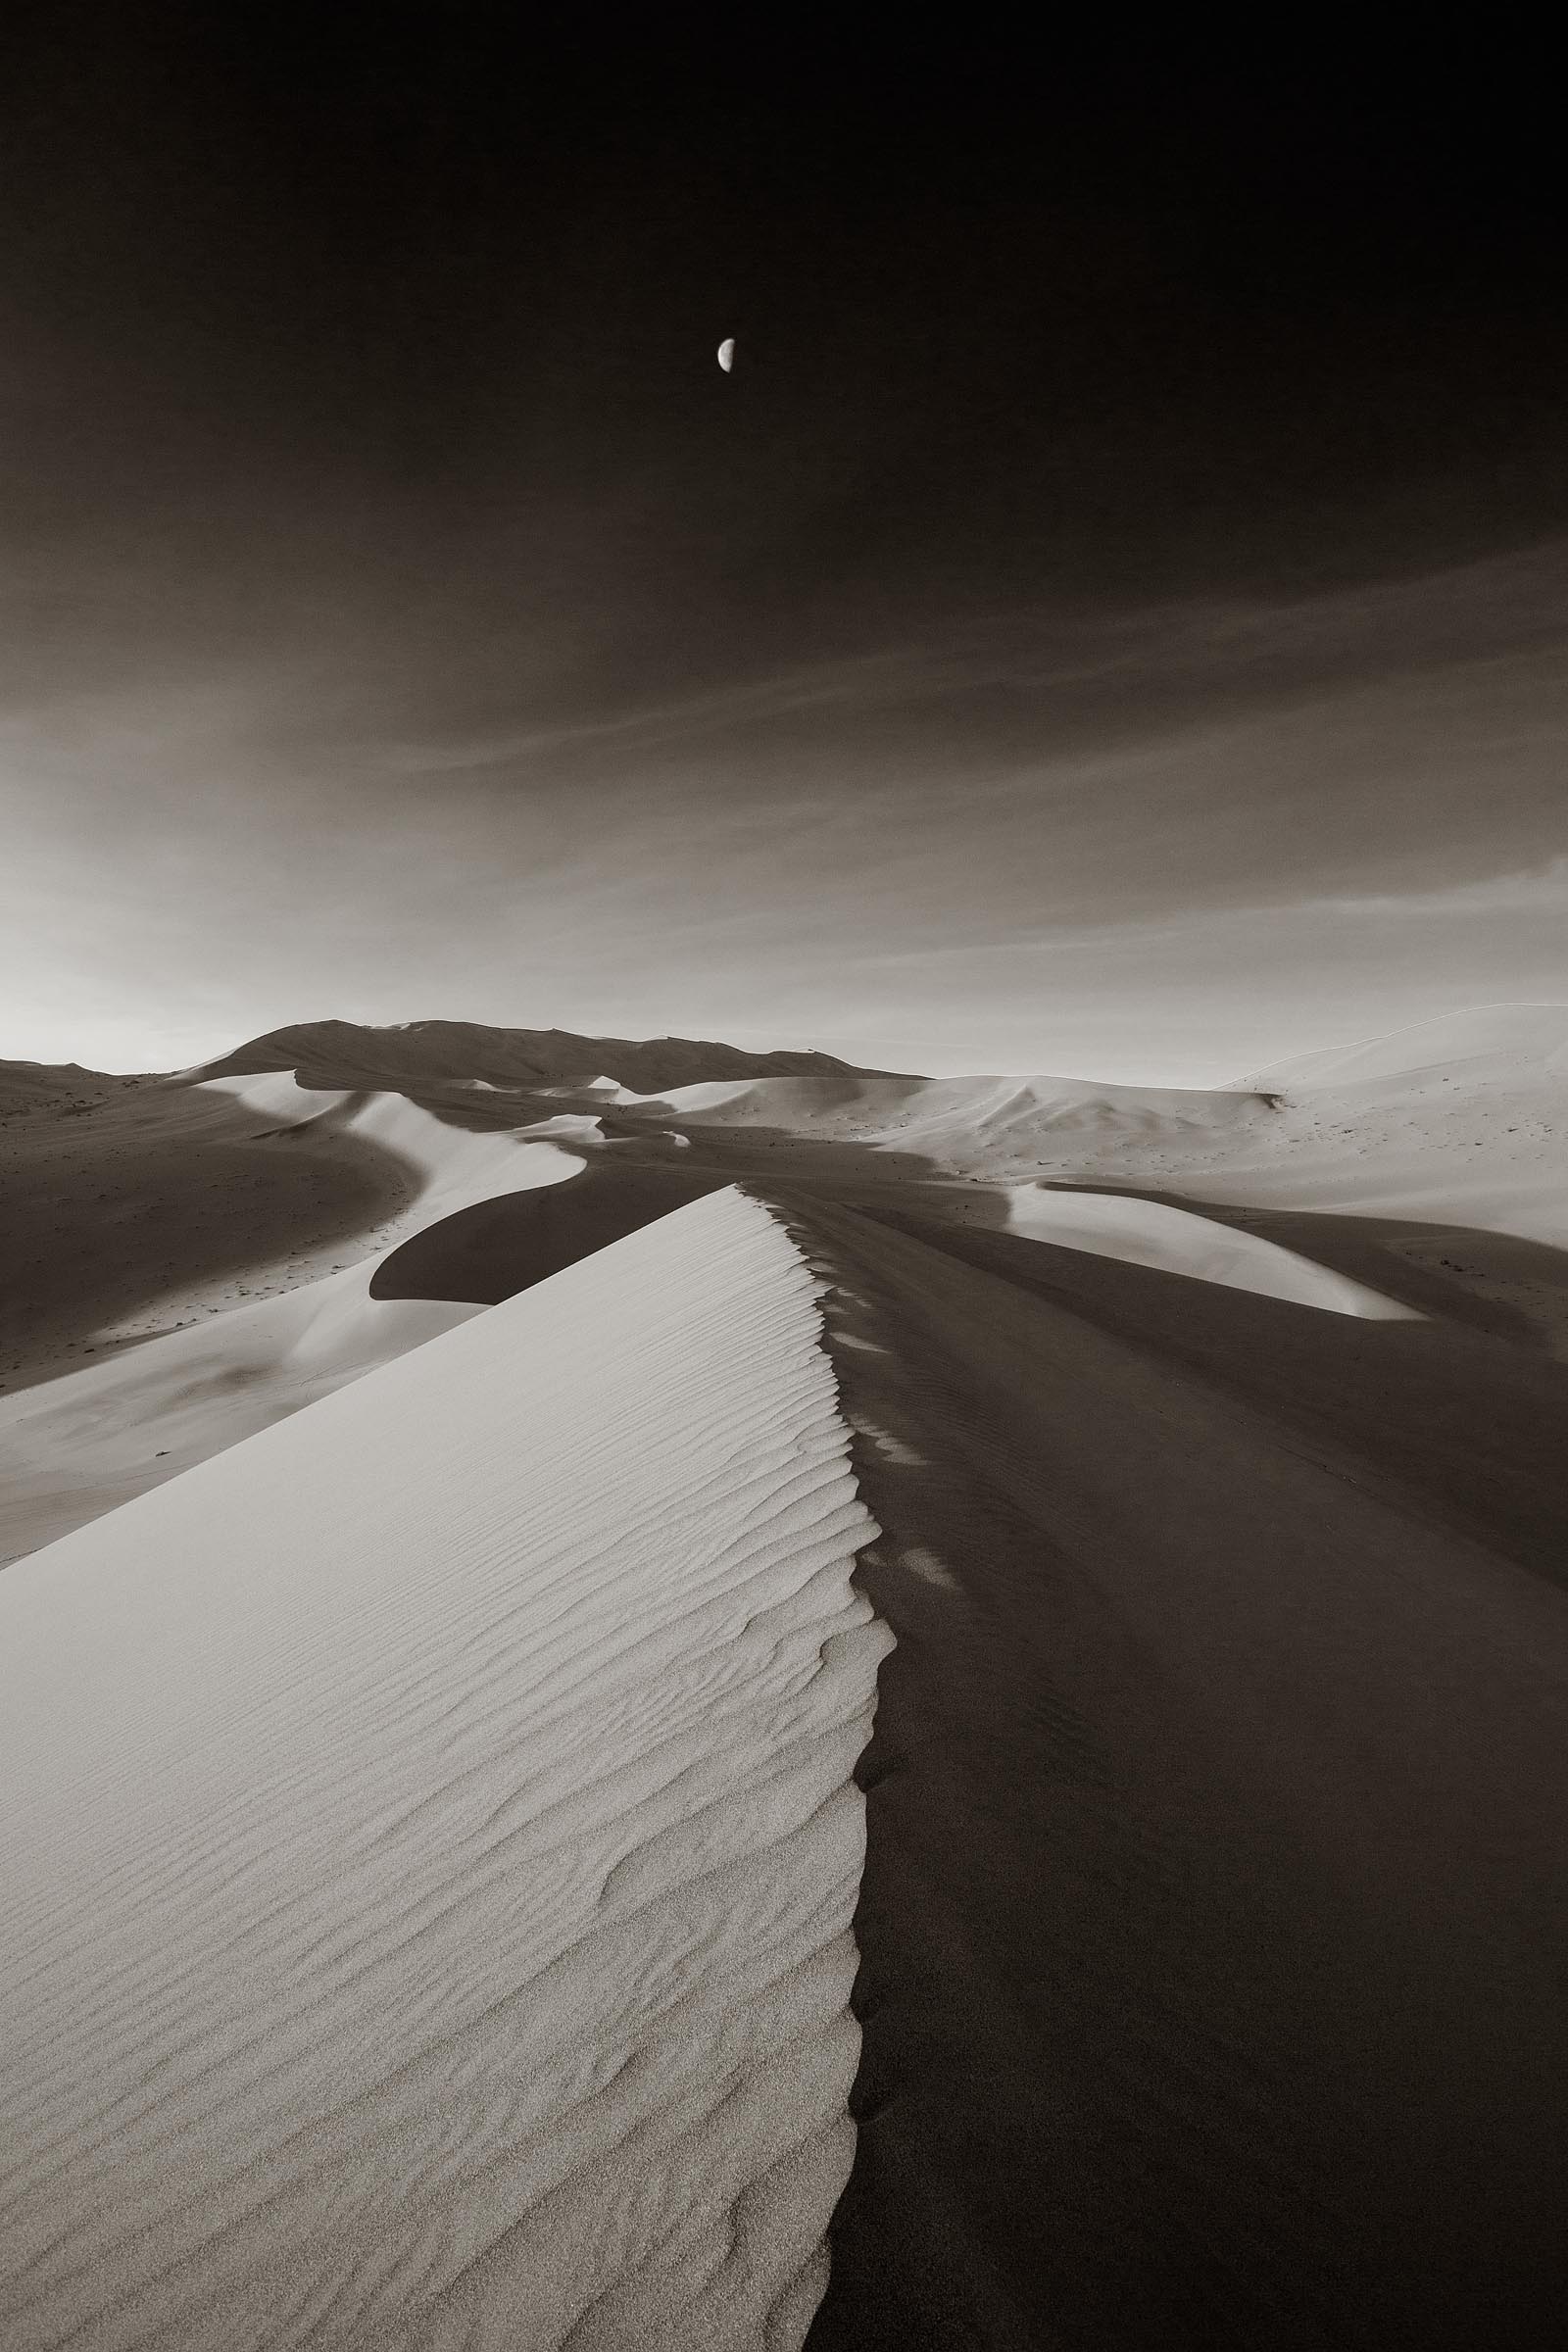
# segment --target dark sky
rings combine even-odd
[[[1202,1076],[1480,998],[1568,995],[1560,701],[1568,592],[1568,250],[1556,109],[1561,61],[1487,24],[1377,45],[1325,18],[1275,18],[1251,48],[1192,19],[1062,34],[1045,13],[429,7],[168,7],[14,11],[0,39],[0,472],[7,829],[16,853],[2,1052],[168,1062],[287,1017],[440,1015],[815,1044],[906,1063]]]

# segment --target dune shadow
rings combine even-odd
[[[1563,1565],[1554,1368],[1485,1336],[1358,1320],[1014,1236],[875,1207],[853,1217],[793,1195],[780,1207],[816,1273],[859,1485],[881,1530],[857,1579],[895,1636],[858,1778],[867,1800],[867,1854],[856,1920],[862,2058],[852,2100],[859,2137],[808,2352],[1246,2345],[1296,2352],[1530,2344],[1530,2315],[1563,2289],[1568,2263],[1554,2208],[1568,2045],[1552,1980],[1568,1941],[1560,1881],[1563,1621],[1560,1595],[1511,1564]],[[1514,1382],[1494,1422],[1472,1426],[1490,1379]],[[1477,1492],[1464,1493],[1464,1454],[1480,1452]],[[1454,1543],[1461,1523],[1494,1556]]]
[[[964,1229],[903,1207],[871,1204],[865,1215],[1040,1297],[1151,1353],[1200,1376],[1212,1389],[1301,1433],[1360,1478],[1400,1491],[1408,1501],[1544,1576],[1568,1585],[1568,1483],[1561,1475],[1562,1431],[1568,1416],[1568,1367],[1492,1332],[1447,1321],[1377,1320],[1343,1314],[1008,1232]],[[1372,1282],[1375,1266],[1352,1243],[1336,1269]],[[1397,1229],[1409,1241],[1429,1236],[1429,1229],[1408,1224]],[[1434,1303],[1422,1284],[1410,1286],[1443,1314],[1448,1290]],[[1430,1229],[1435,1248],[1450,1229]],[[1551,1253],[1568,1280],[1568,1259]]]
[[[565,1111],[584,1111],[588,1105],[518,1088],[489,1089],[410,1085],[391,1090],[440,1123],[470,1133],[508,1132],[541,1122]]]
[[[252,1113],[208,1095],[187,1112],[174,1089],[148,1087],[74,1124],[68,1144],[15,1151],[0,1170],[0,1210],[7,1228],[7,1279],[0,1301],[0,1379],[11,1392],[67,1374],[154,1333],[108,1341],[97,1338],[106,1324],[145,1314],[180,1291],[238,1283],[261,1266],[304,1253],[364,1252],[367,1235],[416,1195],[420,1174],[402,1154],[345,1125],[345,1110],[305,1121],[295,1132],[258,1130]]]
[[[593,1157],[575,1175],[555,1183],[499,1195],[460,1210],[419,1231],[382,1259],[371,1276],[369,1296],[378,1299],[433,1299],[492,1304],[513,1297],[693,1200],[724,1187],[728,1180],[717,1173],[629,1165],[616,1159]]]
[[[708,1125],[695,1121],[682,1130],[687,1144],[679,1154],[681,1162],[722,1172],[725,1179],[763,1196],[779,1191],[801,1198],[817,1197],[851,1205],[913,1201],[956,1221],[985,1227],[1006,1225],[1007,1200],[995,1184],[952,1173],[933,1157],[908,1149],[838,1137],[802,1134],[765,1124]],[[606,1135],[640,1144],[646,1152],[659,1146],[646,1123],[604,1114]]]
[[[1440,1317],[1536,1348],[1544,1344],[1541,1322],[1506,1298],[1490,1298],[1466,1287],[1465,1276],[1568,1299],[1568,1251],[1533,1239],[1456,1223],[1323,1210],[1254,1207],[1147,1187],[1042,1180],[1039,1189],[1153,1200],[1275,1244],[1395,1298],[1422,1314]]]
[[[697,1198],[733,1184],[762,1199],[810,1198],[865,1204],[903,1202],[990,1225],[1005,1221],[1005,1203],[990,1188],[945,1180],[930,1158],[839,1140],[807,1144],[784,1129],[691,1126],[685,1144],[673,1144],[649,1121],[596,1108],[606,1142],[589,1150],[580,1172],[556,1184],[501,1194],[464,1208],[413,1236],[379,1263],[369,1286],[373,1298],[421,1298],[496,1304]],[[449,1102],[429,1092],[409,1098],[434,1117],[468,1130],[513,1129],[518,1115],[515,1096],[504,1112],[488,1100]],[[540,1101],[527,1106],[541,1118],[564,1108],[559,1102]]]

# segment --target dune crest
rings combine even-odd
[[[0,1580],[0,1721],[15,1849],[0,1955],[8,2344],[226,2351],[299,2345],[788,2351],[802,2342],[826,2278],[825,2230],[854,2152],[847,2102],[860,2038],[849,2007],[864,1805],[851,1776],[868,1735],[886,1632],[849,1583],[857,1550],[876,1533],[852,1477],[811,1275],[769,1212],[728,1189],[700,1200],[32,1557]]]
[[[1411,1319],[1417,1310],[1261,1237],[1135,1194],[1084,1191],[1035,1184],[1011,1187],[1008,1196],[1007,1230],[1033,1240],[1136,1265],[1147,1265],[1263,1296],[1294,1300],[1332,1312],[1381,1320]]]

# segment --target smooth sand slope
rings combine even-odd
[[[1543,1003],[1530,1004],[1504,1004],[1471,1008],[1348,1045],[1322,1049],[1286,1060],[1238,1083],[1246,1089],[1331,1085],[1453,1070],[1464,1064],[1482,1064],[1494,1080],[1503,1072],[1538,1067],[1568,1074],[1568,1004]]]
[[[358,1155],[400,1172],[402,1205],[371,1230],[372,1253],[287,1288],[275,1268],[250,1269],[229,1298],[208,1298],[169,1328],[138,1338],[133,1315],[94,1325],[94,1340],[77,1348],[98,1359],[73,1375],[30,1385],[0,1401],[0,1561],[18,1556],[191,1466],[469,1316],[478,1301],[451,1283],[437,1293],[412,1289],[394,1261],[408,1234],[453,1223],[477,1202],[493,1218],[513,1197],[579,1176],[585,1161],[567,1146],[599,1137],[593,1120],[560,1114],[515,1131],[474,1131],[443,1122],[401,1096],[301,1090],[289,1076],[214,1081],[173,1095],[170,1112],[228,1106],[251,1123],[250,1149],[290,1165],[301,1152]],[[235,1221],[248,1215],[250,1185],[238,1185],[231,1199]],[[127,1256],[136,1252],[134,1228],[123,1233]],[[686,1187],[649,1215],[692,1196]],[[619,1231],[647,1221],[647,1214],[626,1219]]]
[[[865,2051],[855,2102],[861,2139],[811,2352],[933,2346],[1271,2348],[1531,2346],[1568,2288],[1561,2182],[1568,2168],[1568,1494],[1544,1413],[1484,1416],[1486,1360],[1468,1393],[1433,1354],[1423,1411],[1389,1429],[1381,1396],[1435,1336],[1421,1326],[1353,1320],[993,1235],[904,1229],[817,1204],[795,1227],[819,1275],[862,1488],[884,1531],[862,1567],[863,1588],[895,1632],[867,1757],[868,1857],[858,1927]],[[1456,1491],[1446,1454],[1467,1405],[1485,1495]],[[1132,1337],[1098,1326],[1086,1304],[1110,1275]],[[1206,1365],[1185,1328],[1200,1303],[1228,1348]],[[1539,1360],[1477,1339],[1468,1351],[1550,1375]]]
[[[768,1212],[728,1191],[692,1205],[63,1542],[0,1578],[8,1905],[0,1936],[4,2341],[12,2347],[647,2347],[798,2346],[822,2289],[824,2231],[853,2152],[846,2103],[859,2038],[848,2006],[864,1807],[850,1776],[867,1736],[885,1634],[849,1584],[855,1549],[874,1532],[851,1477],[810,1276]]]
[[[1410,1319],[1418,1310],[1246,1229],[1229,1226],[1169,1203],[1114,1192],[1096,1193],[1038,1183],[1006,1188],[1006,1230],[1034,1241],[1137,1265],[1147,1265],[1268,1297],[1292,1299],[1336,1313],[1385,1320]]]
[[[561,1116],[515,1132],[472,1132],[443,1124],[397,1095],[371,1096],[335,1131],[352,1146],[367,1130],[386,1145],[389,1136],[423,1181],[412,1203],[384,1229],[372,1255],[307,1284],[226,1309],[214,1307],[185,1326],[127,1348],[100,1344],[97,1363],[0,1400],[0,1562],[19,1557],[234,1444],[673,1209],[724,1186],[721,1173],[628,1165],[582,1133],[588,1122]],[[294,1091],[292,1080],[267,1079],[249,1085]],[[307,1105],[334,1099],[305,1094]]]

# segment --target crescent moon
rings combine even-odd
[[[722,341],[717,352],[717,359],[721,369],[727,373],[732,370],[735,347],[734,337]]]

